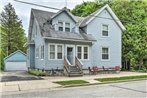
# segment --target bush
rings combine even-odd
[[[30,74],[38,76],[45,76],[46,74],[47,73],[41,70],[33,69],[32,69],[28,71]]]
[[[3,71],[4,69],[4,60],[5,54],[0,47],[0,63],[1,61],[0,66],[0,70]]]

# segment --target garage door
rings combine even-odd
[[[7,62],[5,66],[5,70],[10,71],[16,71],[19,70],[17,71],[22,70],[27,70],[26,63],[27,62]]]

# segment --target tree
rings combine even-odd
[[[130,66],[134,67],[139,65],[139,69],[140,69],[143,63],[143,59],[147,59],[147,21],[147,2],[145,2],[142,0],[135,0],[137,1],[131,0],[130,1],[124,0],[97,0],[94,2],[88,2],[87,5],[84,4],[85,2],[80,5],[77,5],[71,12],[76,15],[81,16],[86,16],[90,14],[106,4],[110,4],[109,5],[121,21],[124,25],[126,27],[126,31],[122,33],[122,53],[123,51],[122,58],[123,64],[127,66],[127,68],[128,70]],[[92,5],[97,5],[96,8],[91,8],[94,6]],[[86,7],[89,6],[91,7]]]
[[[21,20],[19,19],[15,12],[15,10],[13,6],[9,3],[4,7],[4,12],[3,10],[0,16],[0,18],[1,28],[0,26],[1,32],[0,31],[1,37],[1,42],[2,40],[1,44],[2,52],[3,50],[4,54],[8,54],[8,55],[13,52],[19,49],[25,52],[26,49],[22,46],[24,45],[26,41],[26,37],[24,32]]]

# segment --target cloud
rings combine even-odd
[[[16,13],[18,16],[22,21],[23,27],[25,30],[26,35],[28,35],[28,31],[29,23],[31,8],[39,9],[43,10],[56,12],[55,10],[44,8],[36,6],[24,4],[22,3],[16,2],[12,0],[2,0],[0,3],[2,4],[0,5],[1,7],[0,9],[4,8],[4,6],[10,2],[13,6],[15,9]],[[62,8],[66,5],[65,1],[67,2],[67,6],[69,9],[73,9],[76,5],[82,3],[84,1],[95,1],[93,0],[59,0],[61,1],[57,0],[19,0],[22,1],[33,3],[42,5],[46,6],[53,7],[61,9]],[[2,11],[1,9],[0,12]]]

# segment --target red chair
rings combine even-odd
[[[115,66],[115,70],[118,71],[120,71],[120,66]]]

